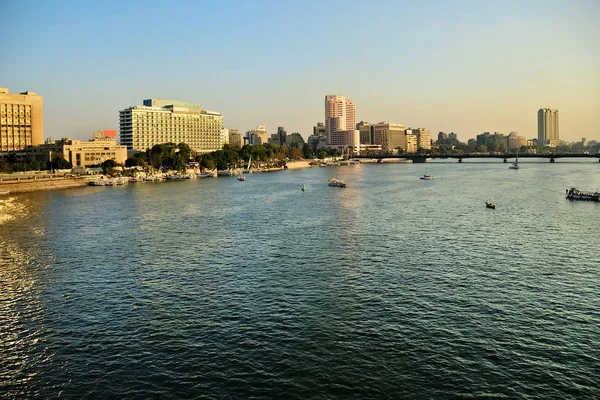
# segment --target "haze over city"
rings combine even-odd
[[[439,131],[456,132],[462,141],[485,131],[516,132],[531,139],[537,136],[537,109],[547,107],[560,110],[560,138],[567,141],[600,140],[596,113],[600,108],[600,3],[594,0],[569,2],[550,1],[432,2],[276,2],[158,3],[138,2],[120,3],[38,2],[33,6],[15,2],[0,2],[0,36],[12,39],[0,42],[0,84],[14,92],[31,90],[44,97],[45,136],[87,139],[95,129],[118,129],[118,111],[148,98],[177,99],[201,104],[206,109],[222,112],[225,127],[246,131],[264,123],[272,134],[281,124],[290,132],[300,132],[305,138],[312,133],[312,126],[323,121],[323,101],[325,94],[342,93],[356,101],[357,121],[386,121],[430,129],[433,135]]]

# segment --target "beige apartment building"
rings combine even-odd
[[[143,100],[143,106],[133,106],[120,111],[120,143],[126,146],[128,150],[143,151],[152,147],[157,144],[172,143],[186,143],[195,151],[199,153],[207,153],[222,149],[222,139],[223,117],[219,112],[203,110],[201,105],[181,101],[154,99]]]
[[[371,135],[373,142],[370,144],[381,145],[382,151],[391,152],[397,151],[397,149],[401,149],[407,152],[407,144],[404,125],[385,122],[376,123],[371,125]]]
[[[46,155],[45,159],[51,161],[60,157],[70,162],[75,167],[89,167],[99,165],[110,159],[114,160],[118,164],[124,164],[127,159],[127,147],[123,145],[118,145],[114,138],[100,136],[96,133],[91,141],[85,141],[66,139],[58,140],[53,143],[43,144],[36,149]]]
[[[559,131],[558,110],[546,108],[542,108],[538,110],[538,144],[542,146],[548,145],[553,146],[560,144],[559,135]]]
[[[10,94],[8,88],[0,88],[0,152],[15,151],[21,150],[29,146],[33,146],[43,144],[44,140],[43,115],[43,98],[35,93],[27,91],[19,94]]]
[[[429,129],[419,128],[410,128],[405,130],[407,143],[406,152],[411,153],[417,152],[418,149],[421,148],[425,150],[431,150],[431,137]]]

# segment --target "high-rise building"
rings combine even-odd
[[[221,149],[225,144],[229,144],[229,129],[227,128],[222,128],[221,131]]]
[[[238,129],[229,129],[229,145],[233,147],[240,147],[243,145],[242,136]]]
[[[448,134],[444,132],[439,132],[438,134],[438,138],[437,142],[440,143],[441,143],[448,140]]]
[[[354,130],[356,125],[356,111],[354,101],[341,95],[327,95],[325,98],[325,128],[327,144],[330,145],[336,145],[332,142],[339,142],[338,138],[343,135],[336,135],[336,139],[332,141],[331,138],[332,133]]]
[[[427,150],[431,149],[431,141],[430,132],[428,129],[420,128],[410,128],[405,130],[407,144],[406,145],[406,153],[416,152],[420,148]]]
[[[547,108],[540,108],[538,111],[538,144],[542,146],[550,145],[553,146],[559,144],[559,131],[558,110],[555,110]]]
[[[371,124],[367,122],[362,121],[356,124],[356,128],[359,132],[360,140],[360,144],[362,145],[369,144],[373,144],[373,140],[371,132]]]
[[[360,148],[360,135],[358,130],[355,130],[356,122],[356,113],[354,101],[343,96],[339,95],[327,95],[325,98],[325,124],[326,142],[328,146],[333,147],[350,150],[358,152]]]
[[[371,125],[371,131],[373,140],[371,144],[381,145],[382,150],[387,152],[394,151],[398,149],[405,151],[407,150],[407,145],[404,125],[385,122],[376,123]]]
[[[285,127],[278,127],[277,132],[278,139],[279,141],[279,145],[285,145],[286,143],[286,139],[287,133]]]
[[[43,98],[35,93],[27,91],[19,94],[10,94],[8,88],[0,88],[0,152],[13,151],[21,150],[28,146],[33,146],[43,144],[44,140],[43,117]]]
[[[222,140],[221,131],[223,123],[223,118],[221,114],[213,111],[203,110],[201,105],[179,101],[155,99],[148,99],[143,101],[144,106],[133,106],[120,111],[120,143],[127,146],[128,150],[134,150],[143,151],[157,144],[172,143],[178,144],[182,142],[188,144],[195,152],[204,153],[220,150],[222,146]]]
[[[269,136],[265,125],[258,125],[256,129],[246,132],[246,136],[248,139],[248,143],[254,145],[263,145],[269,142]]]

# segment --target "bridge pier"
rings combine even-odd
[[[550,163],[554,163],[555,161],[555,159],[554,158],[550,158]]]
[[[507,158],[504,158],[503,161],[505,163],[507,163]]]
[[[458,163],[462,163],[463,159],[462,161],[462,157],[459,157],[458,159]]]

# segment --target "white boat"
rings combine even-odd
[[[242,175],[241,175],[237,177],[238,181],[246,181],[246,177]]]
[[[334,178],[330,178],[328,184],[329,186],[336,187],[345,188],[347,185],[345,181]]]
[[[215,172],[206,172],[201,174],[200,175],[199,173],[198,178],[206,178],[211,177],[215,178],[217,177],[217,173]]]
[[[433,180],[434,178],[434,176],[427,174],[426,174],[421,177],[420,178],[420,179],[425,180]]]
[[[515,160],[512,164],[513,165],[509,166],[509,169],[515,169],[515,170],[519,169],[518,160],[518,152]]]

